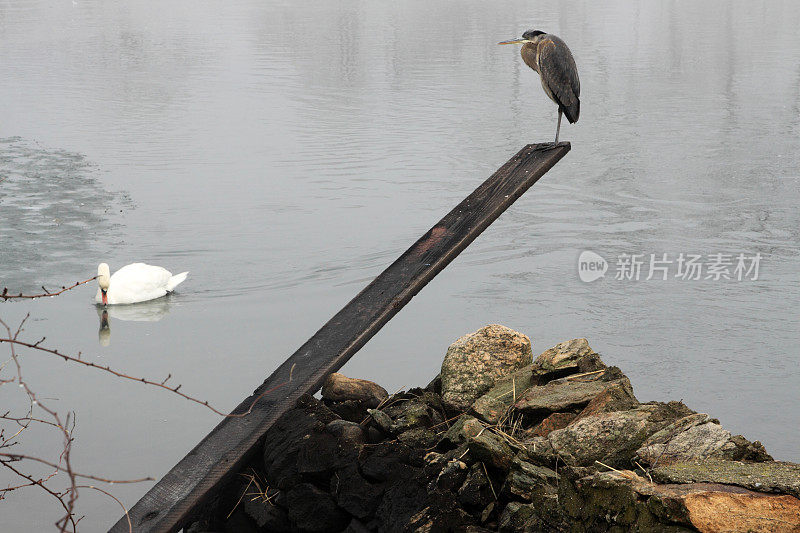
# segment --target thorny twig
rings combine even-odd
[[[180,391],[182,385],[169,386],[165,383],[171,378],[171,374],[161,381],[157,381],[141,377],[132,376],[116,370],[107,365],[103,365],[82,359],[82,351],[75,356],[70,355],[40,345],[41,340],[33,343],[18,340],[16,336],[12,336],[10,328],[6,327],[9,333],[8,338],[0,338],[0,343],[6,343],[34,349],[60,357],[65,361],[75,363],[111,374],[120,378],[160,388],[171,392],[187,400],[204,406],[216,414],[227,417],[236,418],[243,417],[251,413],[253,408],[261,398],[287,383],[282,383],[263,392],[253,400],[248,410],[242,413],[228,414],[214,407],[206,400],[201,400]],[[5,322],[0,319],[0,324],[5,326]],[[27,319],[29,315],[24,318]]]
[[[37,457],[21,454],[16,454],[0,452],[0,461],[10,462],[28,460],[43,464],[61,472],[66,472],[66,469],[56,464]],[[147,477],[138,479],[122,480],[109,479],[87,474],[71,472],[77,479],[78,477],[113,484],[129,484],[155,480],[151,477]]]
[[[5,287],[0,295],[0,299],[6,300],[13,299],[31,299],[55,296],[79,286],[90,282],[97,279],[97,275],[86,280],[77,282],[70,286],[62,286],[61,289],[55,292],[51,292],[43,286],[41,287],[44,293],[38,294],[26,295],[22,293],[14,294],[9,294],[7,286]]]
[[[119,499],[109,492],[93,485],[78,485],[74,487],[76,490],[80,488],[85,488],[94,490],[99,492],[107,496],[115,501],[123,510],[126,520],[127,520],[129,533],[133,532],[132,524],[128,509],[125,506]]]
[[[12,436],[6,437],[4,428],[0,428],[0,450],[6,450],[20,443],[17,437],[34,422],[56,428],[63,436],[63,447],[56,462],[50,461],[22,453],[0,452],[0,464],[26,482],[0,489],[0,501],[9,492],[31,486],[37,486],[50,496],[58,500],[66,514],[55,523],[60,533],[68,531],[77,532],[77,525],[82,518],[76,518],[75,507],[78,496],[78,489],[82,488],[95,490],[112,498],[124,509],[130,532],[132,528],[127,510],[121,502],[109,492],[93,485],[77,485],[77,477],[108,483],[134,483],[154,479],[149,477],[131,480],[116,480],[75,472],[71,465],[72,435],[75,425],[75,413],[70,413],[64,418],[56,411],[44,404],[23,378],[22,368],[15,347],[20,346],[60,357],[65,361],[100,370],[121,378],[165,389],[185,399],[204,406],[216,414],[226,417],[243,417],[249,415],[261,398],[292,381],[293,366],[288,380],[266,390],[253,399],[249,408],[241,413],[227,414],[211,406],[208,401],[203,401],[179,391],[181,385],[173,386],[165,385],[173,375],[169,374],[160,382],[132,376],[105,366],[81,359],[81,352],[75,356],[62,353],[57,350],[40,346],[45,337],[33,343],[18,339],[30,315],[27,314],[14,332],[4,320],[0,319],[0,326],[6,330],[7,336],[0,339],[0,343],[8,343],[12,361],[16,370],[16,375],[7,379],[0,378],[0,384],[17,383],[27,396],[30,406],[25,416],[12,415],[10,411],[0,414],[0,419],[15,423],[19,428]],[[50,474],[37,478],[14,465],[22,461],[31,461],[45,465],[53,469]],[[39,295],[8,295],[5,290],[0,297],[6,300],[12,298],[32,298],[55,295],[97,278],[92,278],[56,292]],[[68,487],[61,492],[46,485],[59,473],[65,474],[68,480]],[[51,420],[34,416],[34,408],[40,408]],[[5,368],[6,362],[0,365],[0,373]]]
[[[61,533],[71,528],[73,532],[77,532],[77,521],[74,516],[74,510],[77,497],[75,477],[71,464],[70,456],[72,441],[72,429],[74,429],[74,417],[72,427],[70,427],[70,415],[68,414],[65,421],[62,421],[61,416],[38,399],[35,393],[23,379],[22,368],[13,344],[11,344],[10,351],[12,360],[16,368],[17,382],[24,390],[31,404],[30,414],[35,405],[51,417],[63,436],[63,449],[58,461],[63,464],[62,471],[66,473],[69,480],[70,488],[68,498],[64,501],[65,494],[56,492],[46,486],[43,479],[36,479],[31,476],[20,471],[10,464],[19,459],[0,459],[0,464],[24,479],[40,487],[46,492],[57,499],[66,512],[65,516],[55,523]],[[21,332],[28,317],[27,315],[14,333],[6,323],[0,319],[0,325],[6,329],[9,339],[16,339]],[[0,442],[0,447],[9,447],[17,441],[10,442],[7,438]],[[24,426],[11,438],[14,439],[28,426]]]

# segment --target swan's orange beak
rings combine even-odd
[[[101,289],[101,293],[102,303],[103,305],[107,305],[107,291]]]

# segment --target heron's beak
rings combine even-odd
[[[498,43],[499,45],[514,44],[522,44],[530,41],[526,39],[515,39],[513,40],[503,41]]]

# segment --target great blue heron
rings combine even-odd
[[[520,39],[504,41],[497,44],[523,44],[521,51],[522,59],[530,68],[539,73],[544,92],[558,105],[558,119],[557,130],[554,145],[558,143],[562,113],[566,115],[569,122],[573,123],[578,120],[580,111],[580,83],[576,65],[571,52],[564,41],[554,35],[537,30],[529,30],[524,33]]]

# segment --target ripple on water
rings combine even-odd
[[[58,149],[50,149],[20,137],[0,138],[0,285],[8,286],[10,290],[29,290],[29,279],[36,279],[45,284],[70,283],[75,277],[87,277],[93,273],[98,257],[119,242],[118,230],[122,225],[115,220],[132,205],[126,194],[110,192],[103,187],[98,178],[99,169],[81,154]]]

